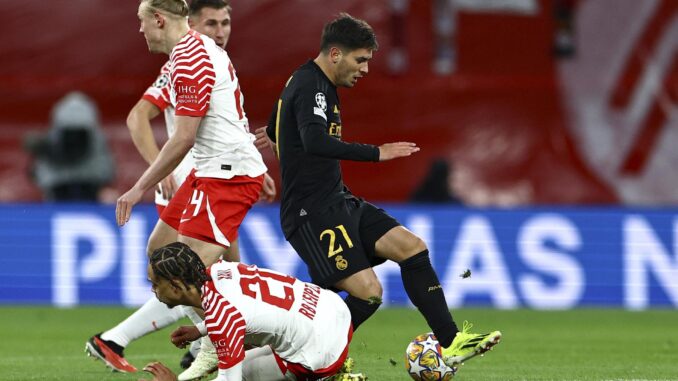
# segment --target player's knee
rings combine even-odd
[[[408,251],[409,256],[412,256],[427,250],[427,246],[426,244],[422,239],[415,235],[413,239],[411,241],[407,251]]]
[[[365,279],[360,286],[360,288],[365,296],[367,300],[374,298],[381,300],[383,293],[383,289],[381,284],[375,276],[374,278]]]
[[[146,252],[149,259],[154,251],[172,242],[162,236],[162,234],[157,234],[154,230],[150,236],[147,243]]]
[[[411,238],[406,241],[399,249],[400,252],[398,256],[401,260],[406,260],[404,259],[410,258],[418,254],[427,250],[427,246],[425,242],[420,238],[416,235],[412,234]]]
[[[234,262],[240,262],[239,246],[235,240],[222,256],[225,261]]]
[[[367,300],[371,298],[381,298],[383,294],[383,289],[378,279],[375,277],[360,277],[351,279],[342,284],[337,284],[338,287],[346,291],[350,294],[360,299]]]
[[[167,240],[157,236],[153,234],[151,234],[148,241],[146,249],[147,255],[150,259],[150,257],[154,251],[172,242],[167,242]]]
[[[366,269],[341,280],[333,285],[336,288],[347,292],[354,297],[364,300],[367,300],[371,297],[381,298],[383,294],[382,286],[374,272],[370,269]]]
[[[219,261],[221,257],[221,255],[217,253],[206,252],[206,253],[199,254],[199,256],[201,260],[206,267],[208,267],[215,263]]]
[[[151,238],[150,238],[147,245],[146,250],[147,256],[150,258],[152,254],[158,247],[157,243]]]

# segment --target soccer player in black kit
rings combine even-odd
[[[470,325],[465,323],[463,331],[459,331],[449,312],[442,287],[431,264],[426,244],[383,210],[353,195],[343,183],[339,160],[378,162],[408,156],[420,150],[413,142],[397,142],[376,146],[342,141],[341,107],[337,93],[337,86],[352,88],[368,71],[368,63],[378,46],[374,32],[366,22],[343,13],[324,27],[319,56],[301,66],[291,76],[273,110],[268,126],[257,129],[257,147],[272,146],[280,161],[282,188],[280,217],[283,231],[287,239],[307,265],[313,282],[323,287],[349,292],[345,300],[351,312],[354,329],[375,313],[381,303],[382,287],[372,267],[391,259],[400,265],[403,284],[410,299],[424,317],[442,346],[445,362],[451,367],[488,350],[500,340],[501,333],[476,334],[468,332]]]

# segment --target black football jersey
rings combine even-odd
[[[281,204],[281,225],[285,234],[288,238],[308,215],[320,212],[325,208],[351,195],[342,180],[340,160],[371,161],[379,161],[379,150],[376,146],[357,143],[346,143],[341,140],[342,126],[340,107],[336,86],[331,82],[316,63],[311,60],[297,69],[288,80],[273,110],[268,124],[267,135],[275,142],[280,163],[282,181]]]

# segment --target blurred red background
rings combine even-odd
[[[577,107],[563,79],[585,65],[597,65],[590,58],[599,47],[581,43],[574,57],[559,60],[553,53],[554,35],[557,26],[552,1],[513,1],[513,8],[469,7],[469,1],[459,1],[452,44],[456,54],[455,70],[449,75],[437,75],[431,68],[434,52],[431,1],[411,1],[404,19],[393,18],[390,1],[233,0],[233,30],[227,50],[234,62],[246,98],[245,108],[253,128],[263,125],[287,77],[298,66],[317,54],[322,25],[342,10],[368,21],[376,30],[381,46],[370,66],[370,74],[351,90],[341,89],[344,140],[377,144],[403,140],[416,142],[423,150],[412,157],[379,164],[343,162],[345,181],[356,194],[375,201],[405,201],[425,175],[433,159],[441,157],[453,163],[453,188],[466,203],[473,205],[582,204],[628,202],[663,203],[675,201],[675,195],[646,200],[623,191],[616,175],[606,175],[605,158],[597,158],[585,134],[589,129]],[[26,0],[19,3],[1,2],[0,11],[5,17],[6,36],[0,42],[0,100],[0,201],[37,201],[42,197],[26,175],[31,160],[20,145],[26,131],[49,129],[49,112],[54,102],[71,90],[80,90],[94,98],[100,108],[103,127],[116,160],[117,177],[113,187],[123,193],[147,167],[134,148],[124,123],[128,111],[152,82],[166,57],[148,53],[136,16],[137,1],[73,0]],[[606,9],[582,0],[576,10],[577,42],[596,32],[595,25]],[[643,28],[624,39],[620,52],[631,58],[617,65],[615,77],[622,88],[631,91],[638,85],[632,71],[624,71],[625,62],[632,62]],[[387,59],[395,39],[402,38],[410,61],[408,70],[395,75],[389,68]],[[636,6],[645,10],[645,25],[655,24],[654,13],[675,13],[675,8],[660,0],[650,8],[627,1],[607,2],[637,14]],[[273,177],[278,180],[277,165],[271,153],[264,153]],[[651,189],[657,183],[642,177],[643,169],[633,177]],[[619,142],[603,136],[600,146],[614,146]],[[156,128],[158,138],[164,138],[164,128],[159,117]],[[598,77],[578,78],[584,88]],[[640,60],[641,73],[648,61]]]

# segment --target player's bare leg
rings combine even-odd
[[[356,330],[365,321],[376,312],[382,302],[383,289],[377,277],[372,268],[368,268],[360,271],[352,275],[337,282],[334,286],[349,293],[345,301],[351,313],[353,329]]]
[[[233,241],[228,249],[218,245],[213,244],[185,236],[179,237],[178,231],[160,219],[158,221],[149,238],[147,249],[148,256],[156,249],[173,242],[179,241],[187,244],[200,255],[203,262],[213,257],[211,254],[206,254],[210,258],[203,258],[202,250],[207,250],[222,253],[224,259],[230,261],[238,262],[240,258],[239,251],[239,245],[237,240]]]
[[[399,263],[427,249],[426,244],[417,236],[403,226],[398,226],[390,230],[375,243],[375,251],[377,256],[391,260]]]
[[[149,237],[147,248],[147,255],[150,255],[156,249],[171,243],[177,241],[178,235],[177,230],[160,219],[159,219]]]
[[[206,267],[208,267],[218,261],[222,256],[227,254],[227,250],[222,246],[183,235],[179,234],[177,241],[187,244],[190,248],[198,254]]]
[[[381,298],[383,293],[382,287],[373,269],[369,268],[360,271],[335,283],[335,287],[343,290],[356,297],[366,300],[372,298]]]
[[[227,261],[234,262],[240,262],[240,259],[239,242],[237,239],[232,242],[231,243],[230,247],[225,251],[227,252],[223,255],[223,259]]]

